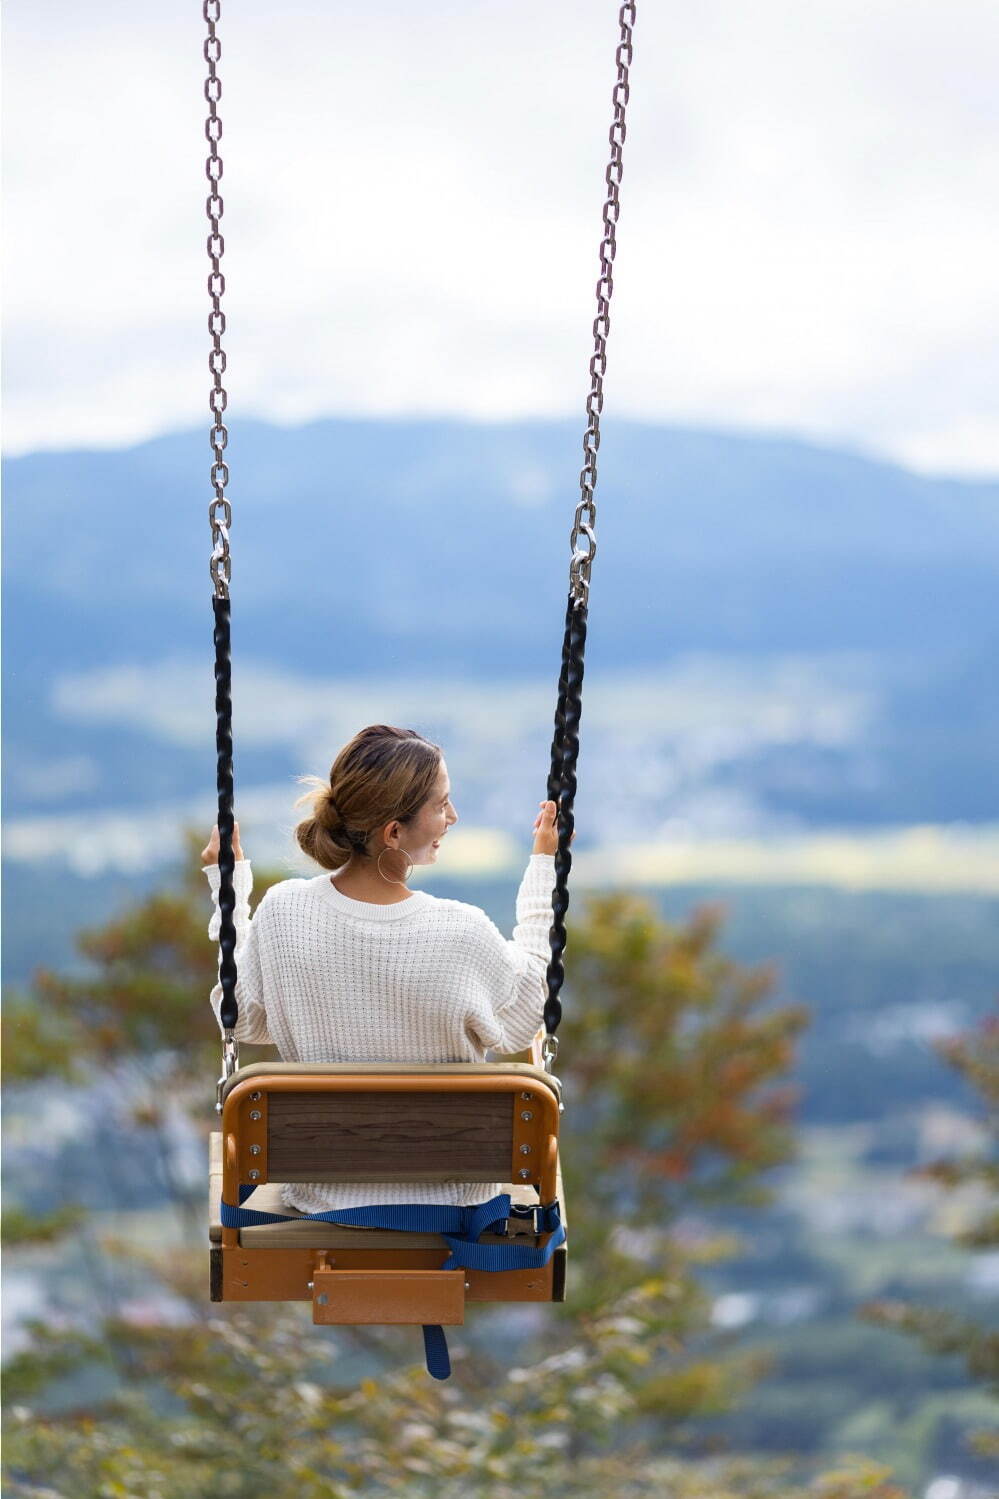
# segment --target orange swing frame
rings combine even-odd
[[[315,1324],[461,1324],[466,1301],[564,1302],[567,1254],[563,1243],[544,1267],[497,1271],[441,1269],[451,1250],[443,1234],[352,1227],[308,1220],[281,1202],[280,1183],[292,1181],[501,1182],[513,1205],[526,1208],[558,1202],[563,1226],[565,1211],[558,1148],[562,1084],[541,1066],[541,1032],[532,1045],[532,1062],[454,1063],[435,1065],[374,1063],[318,1064],[259,1063],[237,1070],[223,1088],[222,1131],[212,1136],[210,1249],[212,1301],[309,1301]],[[241,1187],[254,1188],[243,1207],[288,1215],[291,1222],[239,1228],[221,1224],[221,1202],[239,1205]],[[543,1247],[551,1235],[534,1233],[533,1217],[510,1214],[504,1234],[483,1234],[479,1242]]]

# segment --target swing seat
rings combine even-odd
[[[257,1188],[245,1199],[244,1208],[269,1215],[286,1216],[288,1221],[244,1226],[237,1229],[239,1247],[272,1249],[295,1248],[387,1249],[400,1247],[447,1250],[443,1234],[334,1224],[317,1221],[284,1204],[282,1197],[282,1183],[274,1182]],[[539,1203],[538,1193],[532,1188],[506,1182],[500,1189],[511,1197],[512,1208],[522,1211],[507,1220],[505,1236],[484,1233],[478,1242],[505,1242],[511,1237],[536,1247],[540,1238],[534,1231],[529,1211]],[[222,1133],[211,1135],[211,1178],[212,1214],[210,1237],[213,1244],[221,1243],[222,1151]],[[561,1203],[561,1170],[557,1175],[559,1199]]]
[[[211,1298],[216,1301],[312,1301],[314,1322],[325,1323],[454,1325],[463,1321],[465,1301],[564,1301],[565,1294],[564,1204],[558,1157],[560,1083],[536,1064],[501,1062],[428,1065],[376,1063],[325,1064],[259,1063],[237,1070],[223,1090],[222,1131],[211,1139]],[[472,1244],[456,1243],[453,1223],[438,1231],[424,1224],[409,1229],[322,1221],[297,1212],[281,1202],[281,1184],[293,1182],[503,1182],[510,1201],[503,1216],[478,1225]],[[405,1214],[471,1217],[476,1209],[429,1208],[393,1209],[389,1216]],[[252,1221],[261,1212],[280,1221]],[[356,1211],[377,1219],[377,1209]]]

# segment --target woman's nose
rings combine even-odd
[[[458,821],[458,815],[452,804],[447,815],[449,824],[452,825]]]

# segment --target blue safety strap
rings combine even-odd
[[[268,1213],[245,1208],[241,1205],[256,1188],[249,1185],[239,1185],[240,1206],[221,1202],[221,1224],[228,1227],[247,1227],[274,1223],[313,1221],[355,1226],[443,1234],[451,1251],[441,1268],[495,1271],[543,1267],[566,1238],[558,1202],[512,1213],[510,1195],[505,1192],[481,1204],[462,1206],[442,1204],[387,1204],[298,1215]],[[508,1216],[534,1216],[534,1232],[551,1234],[543,1249],[516,1245],[484,1245],[478,1242],[480,1235],[490,1229],[500,1233]],[[445,1333],[439,1325],[424,1325],[423,1332],[428,1372],[436,1379],[447,1379],[451,1373]]]
[[[439,1325],[423,1325],[423,1336],[427,1371],[436,1380],[445,1380],[450,1377],[451,1367],[447,1342],[443,1327]]]

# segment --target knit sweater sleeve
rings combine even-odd
[[[517,924],[509,941],[484,913],[480,913],[480,952],[487,971],[492,1002],[489,1014],[475,1013],[470,1026],[479,1044],[507,1055],[526,1049],[542,1023],[546,992],[546,976],[550,953],[549,933],[552,921],[552,893],[555,881],[555,856],[535,853],[530,859],[516,897]]]
[[[249,899],[252,888],[252,872],[250,860],[236,860],[234,873],[236,947],[235,954],[237,969],[236,999],[239,1012],[234,1034],[237,1041],[259,1044],[272,1044],[268,1028],[263,978],[259,949],[259,931],[269,892],[262,899],[254,917],[250,918]],[[208,930],[209,938],[218,942],[221,924],[219,900],[221,878],[218,864],[204,866],[213,898],[213,911]],[[210,1001],[220,1028],[224,1031],[220,1017],[222,985],[220,980],[211,991]]]

